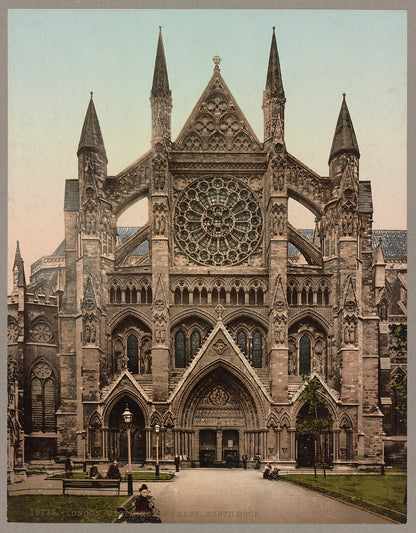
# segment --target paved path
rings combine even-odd
[[[184,469],[178,473],[176,479],[170,482],[148,482],[151,493],[156,499],[164,523],[224,523],[303,524],[323,523],[354,524],[382,524],[393,523],[385,519],[284,481],[264,481],[259,471],[238,469]],[[27,482],[8,486],[10,495],[27,493],[62,494],[62,482],[45,480],[43,476],[29,476]],[[141,483],[134,482],[134,493],[136,494]],[[122,492],[126,490],[126,483],[122,483]],[[111,494],[108,490],[99,494]],[[88,494],[95,494],[95,491],[88,491]]]

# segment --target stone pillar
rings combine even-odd
[[[221,461],[222,459],[222,437],[223,433],[222,430],[217,430],[216,434],[217,438],[216,449],[216,459],[217,461]]]
[[[280,458],[280,428],[275,430],[275,434],[276,450],[276,457],[279,462]]]
[[[108,461],[108,444],[109,432],[109,428],[107,427],[103,427],[102,430],[102,459],[104,459]]]
[[[295,436],[295,429],[293,428],[288,428],[289,436],[290,456],[289,454],[290,460],[294,461],[296,460],[295,453],[295,445],[296,441]]]

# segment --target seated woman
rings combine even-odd
[[[149,491],[146,484],[142,484],[139,490],[139,496],[136,497],[135,502],[135,506],[136,512],[138,516],[138,521],[156,523],[161,523],[161,518],[156,515],[160,513],[155,506],[154,502],[153,497],[149,495]]]
[[[107,478],[110,479],[121,479],[121,475],[119,471],[118,464],[119,463],[115,460],[114,462],[110,464],[107,474]]]
[[[270,474],[272,470],[272,467],[270,462],[268,462],[266,466],[266,468],[263,473],[263,479],[269,479]]]
[[[92,479],[99,479],[102,477],[98,470],[97,466],[94,464],[92,464],[92,465],[89,472],[89,478]]]

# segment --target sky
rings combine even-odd
[[[64,238],[64,216],[63,207],[65,180],[77,178],[77,148],[88,103],[92,90],[108,158],[108,175],[116,175],[150,148],[151,117],[149,99],[155,60],[159,25],[162,30],[170,87],[173,99],[172,122],[172,141],[177,136],[212,75],[214,54],[221,57],[221,74],[259,139],[263,140],[262,94],[265,86],[272,31],[275,27],[286,100],[285,133],[287,150],[320,175],[328,176],[328,157],[344,91],[360,149],[360,180],[372,180],[375,229],[406,229],[406,83],[407,43],[405,11],[296,10],[11,10],[8,23],[8,239],[9,283],[16,245],[19,240],[28,280],[30,264],[42,256],[51,254]],[[119,225],[141,225],[148,214],[143,201],[119,218]],[[289,220],[299,228],[313,227],[313,217],[302,208],[295,210],[291,201]]]

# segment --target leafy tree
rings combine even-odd
[[[407,428],[407,375],[397,375],[392,383],[392,388],[396,393],[397,402],[395,408],[398,412],[400,417],[400,422]],[[398,357],[407,357],[407,324],[390,324],[389,326],[391,338],[391,344],[393,349]]]
[[[397,353],[397,355],[402,356],[407,354],[407,324],[390,324],[389,326],[392,343],[392,347]]]
[[[396,392],[397,396],[397,403],[395,408],[398,412],[400,416],[400,422],[404,424],[405,427],[407,427],[407,375],[399,375],[395,377],[392,383],[392,389]]]
[[[326,431],[331,428],[332,423],[332,419],[329,413],[329,405],[323,396],[323,387],[319,380],[315,378],[311,380],[309,377],[305,377],[306,385],[299,397],[300,402],[305,402],[307,411],[305,417],[296,421],[296,433],[299,435],[312,434],[317,445],[316,450],[316,455],[314,456],[315,470],[316,477],[316,463],[318,459],[322,459],[325,476],[325,462],[321,452],[322,448],[322,434]]]

